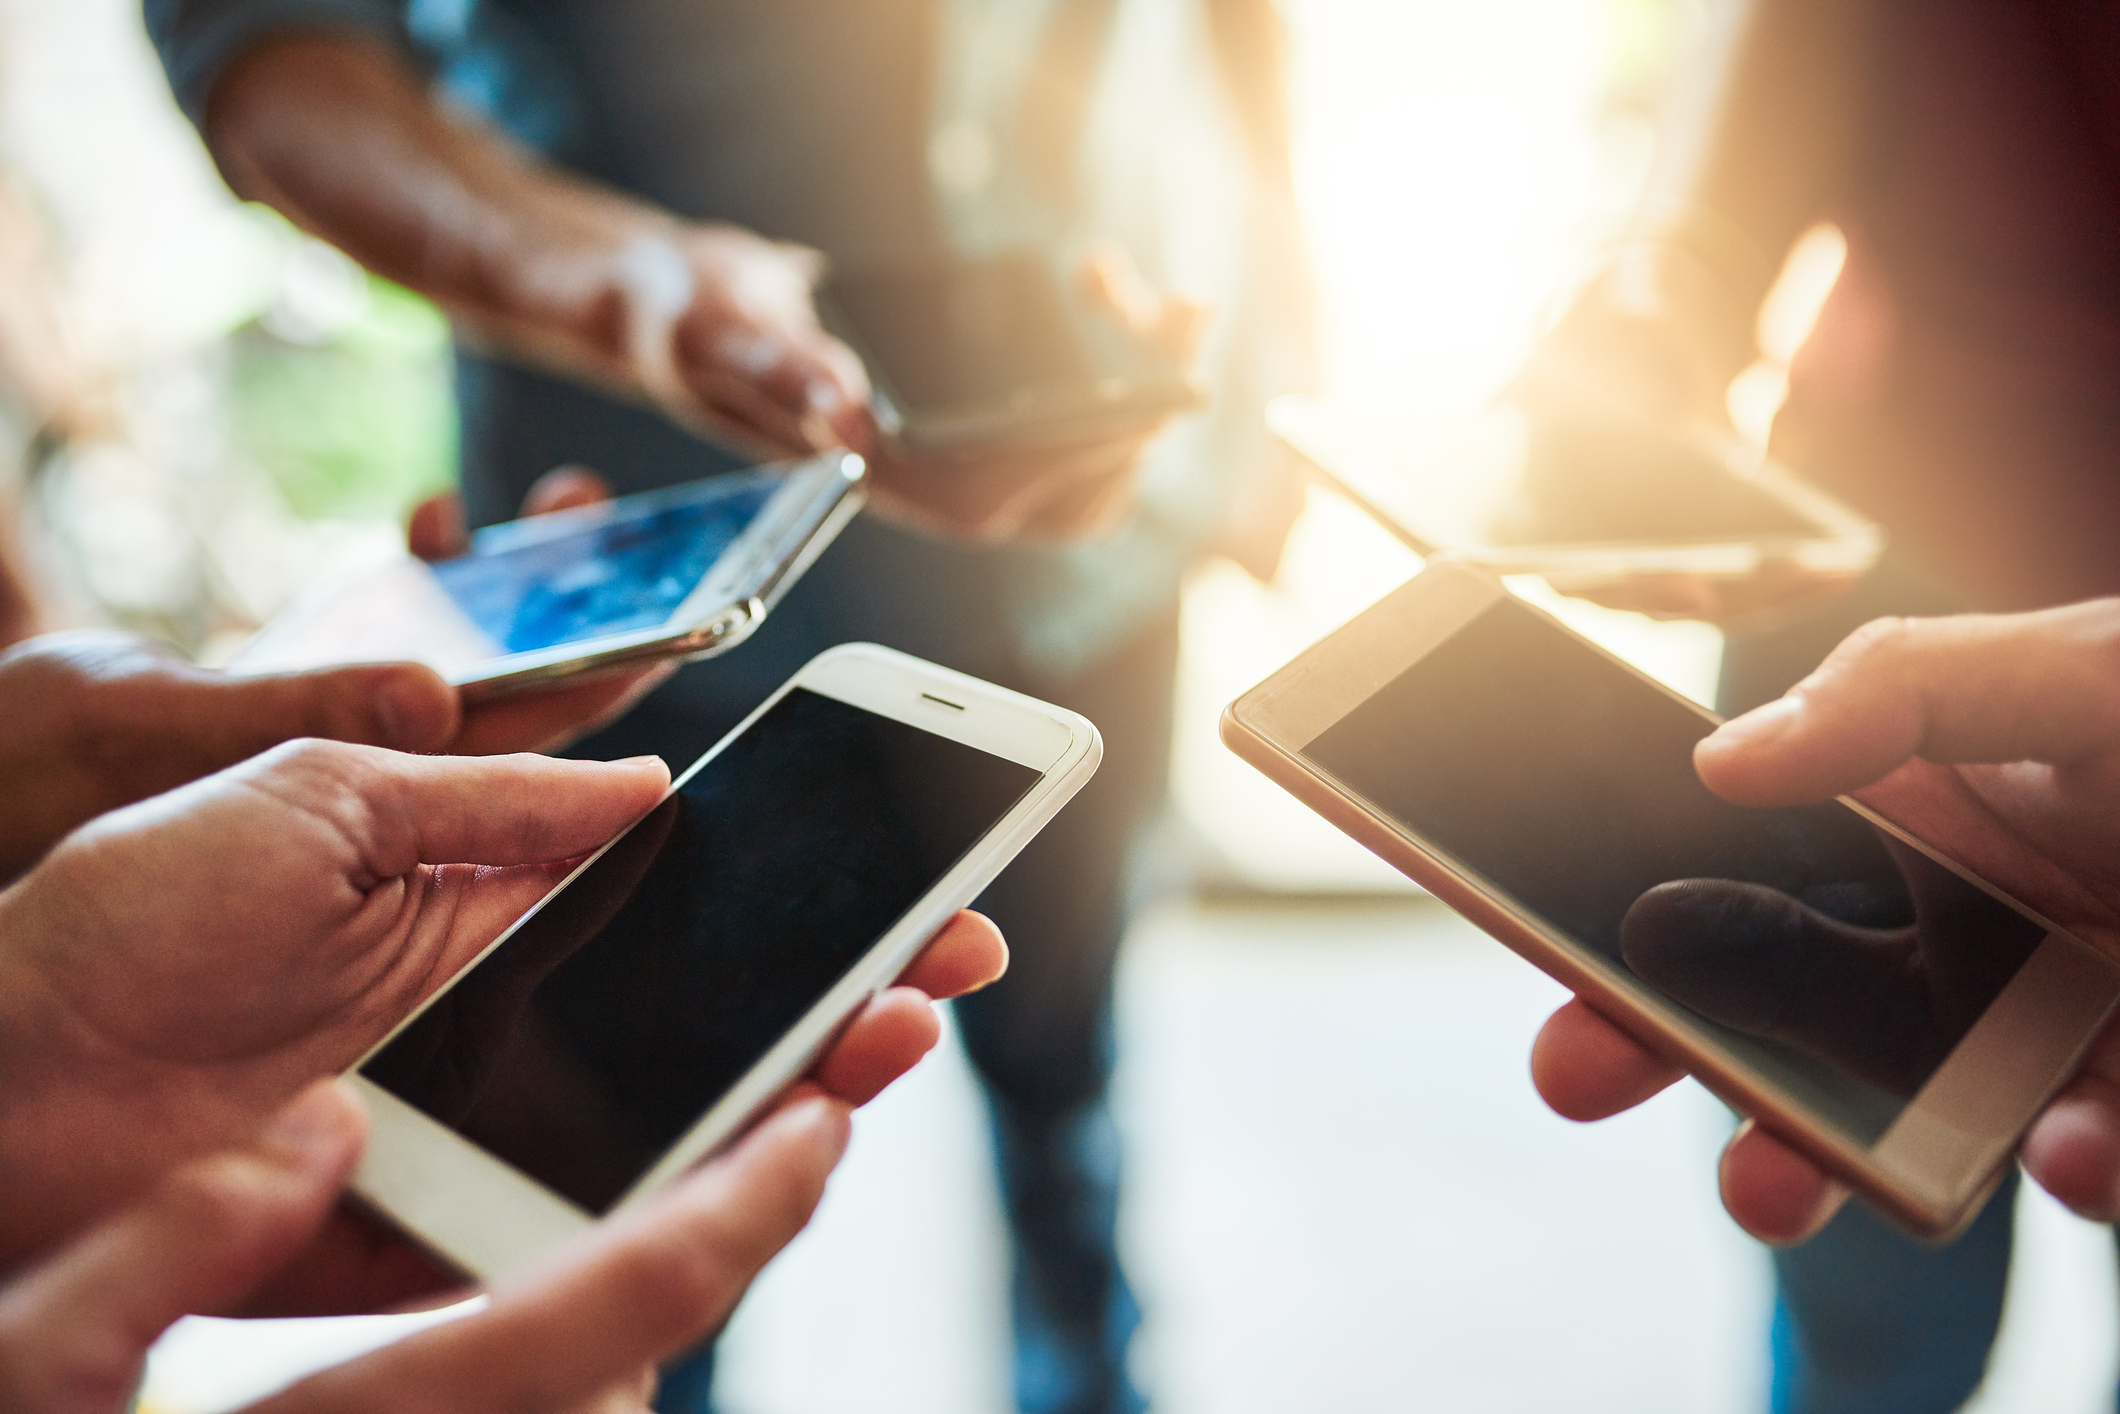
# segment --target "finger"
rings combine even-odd
[[[534,482],[524,497],[520,513],[525,518],[611,500],[614,492],[607,480],[589,468],[576,464],[568,464],[548,470]]]
[[[1076,267],[1076,286],[1081,295],[1124,322],[1153,317],[1153,292],[1134,264],[1129,252],[1117,242],[1106,239],[1094,242]]]
[[[489,757],[417,757],[338,743],[293,742],[237,767],[230,778],[336,827],[359,851],[365,866],[378,878],[396,878],[421,863],[537,864],[570,858],[600,846],[651,808],[669,785],[668,767],[657,757],[608,763],[572,761],[527,754]]]
[[[1007,945],[998,927],[983,915],[965,909],[953,917],[898,979],[899,986],[914,988],[935,999],[946,999],[977,991],[1002,977],[1009,961]]]
[[[871,998],[849,1023],[811,1071],[811,1078],[827,1093],[853,1106],[864,1105],[920,1061],[940,1039],[940,1024],[929,997],[910,987],[893,987]]]
[[[473,706],[464,713],[463,727],[448,747],[453,754],[471,756],[530,751],[552,752],[618,718],[671,675],[677,663],[664,662],[620,673],[600,675],[577,686],[513,695]]]
[[[187,1313],[218,1311],[239,1300],[290,1257],[329,1211],[358,1157],[366,1127],[358,1102],[343,1086],[323,1081],[296,1097],[253,1144],[185,1166],[162,1183],[144,1202],[114,1218],[0,1293],[0,1407],[26,1410],[122,1407],[138,1381],[149,1345],[173,1322]]]
[[[806,1224],[848,1139],[848,1110],[828,1099],[810,1098],[776,1112],[730,1151],[643,1208],[600,1225],[544,1265],[496,1292],[488,1311],[407,1338],[371,1356],[316,1376],[256,1408],[252,1414],[290,1414],[299,1408],[403,1408],[406,1401],[463,1414],[535,1414],[576,1408],[647,1366],[687,1348],[725,1320],[756,1272]]]
[[[688,383],[708,416],[732,428],[737,434],[777,458],[794,457],[828,449],[812,441],[816,425],[808,416],[808,383],[785,401],[777,399],[745,369],[711,365],[692,374]]]
[[[2120,1218],[2120,1024],[2104,1031],[2076,1076],[2035,1120],[2022,1143],[2022,1160],[2027,1173],[2075,1213],[2093,1221],[2110,1223]]]
[[[2101,600],[2032,614],[1879,620],[1858,631],[1785,697],[1726,724],[1696,747],[1695,762],[1709,788],[1738,803],[1761,806],[1820,800],[1868,786],[1914,756],[1940,763],[2039,761],[2064,765],[2108,749],[2120,731],[2120,600]]]
[[[179,738],[201,741],[213,755],[215,768],[236,762],[279,743],[305,736],[418,753],[440,749],[456,735],[462,713],[456,690],[430,668],[414,662],[364,665],[252,677],[202,673],[192,681],[192,692],[162,701],[166,721],[180,721]]]
[[[1818,1233],[1847,1199],[1847,1189],[1827,1178],[1813,1163],[1747,1119],[1725,1150],[1720,1165],[1720,1183],[1726,1210],[1748,1233],[1773,1245],[1795,1245]]]
[[[343,1198],[313,1235],[283,1267],[227,1314],[243,1317],[321,1317],[434,1307],[469,1297],[465,1277],[405,1235],[404,1231],[351,1198]]]
[[[1546,1104],[1565,1118],[1585,1122],[1603,1119],[1643,1103],[1682,1077],[1684,1070],[1655,1055],[1581,1001],[1571,999],[1549,1018],[1534,1041],[1531,1063],[1533,1083]]]
[[[426,498],[415,507],[408,521],[407,542],[410,553],[423,560],[432,561],[453,558],[469,552],[469,536],[461,498],[457,492],[451,491]]]
[[[1666,996],[1734,1030],[1776,1040],[1833,1063],[1902,1096],[1911,1096],[1956,1042],[1958,1030],[1939,1018],[1916,929],[1868,929],[1826,916],[1791,896],[1766,886],[1723,879],[1685,879],[1654,886],[1634,901],[1621,921],[1621,951],[1629,968]],[[1989,905],[1966,923],[1982,941],[2015,915],[1979,894]]]

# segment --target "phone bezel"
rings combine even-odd
[[[795,1080],[858,1005],[893,981],[948,918],[971,902],[1092,775],[1103,753],[1096,727],[1080,715],[876,645],[852,643],[817,656],[672,782],[673,793],[798,686],[1003,757],[1042,773],[1025,795],[721,1098],[611,1207],[612,1216],[634,1208],[737,1135],[777,1095]],[[476,1275],[490,1278],[527,1262],[598,1220],[575,1204],[359,1075],[360,1066],[450,989],[446,986],[395,1027],[348,1073],[371,1108],[371,1139],[354,1178],[356,1192],[434,1249]],[[607,843],[485,948],[448,985],[454,986],[610,849]]]
[[[781,481],[767,502],[663,623],[528,652],[498,655],[445,675],[467,703],[558,685],[655,661],[711,657],[741,644],[863,506],[866,465],[861,457],[841,451],[772,470]],[[310,619],[358,593],[376,575],[425,571],[417,562],[406,559],[318,586],[257,634],[226,666],[239,673],[288,671],[312,665],[310,653],[287,659],[281,641],[302,642]],[[473,536],[473,555],[546,540],[623,518],[650,514],[696,482],[484,528]],[[433,595],[447,593],[429,577]]]
[[[1696,425],[1680,433],[1726,471],[1815,528],[1811,534],[1708,538],[1695,542],[1588,541],[1498,547],[1423,520],[1413,495],[1397,495],[1401,476],[1391,465],[1398,457],[1380,446],[1352,445],[1374,441],[1360,428],[1334,433],[1331,421],[1361,422],[1360,415],[1305,395],[1284,395],[1269,403],[1266,422],[1274,438],[1312,474],[1348,498],[1408,548],[1423,556],[1442,554],[1503,574],[1536,573],[1565,589],[1587,588],[1647,577],[1684,575],[1719,580],[1747,579],[1775,566],[1791,566],[1821,576],[1858,576],[1874,566],[1885,544],[1881,527],[1805,481],[1785,465],[1730,436]]]
[[[1337,826],[1653,1048],[1680,1061],[1717,1095],[1770,1128],[1844,1180],[1902,1226],[1925,1238],[1945,1238],[1969,1221],[2039,1107],[2065,1082],[2120,997],[2120,967],[2097,950],[1857,801],[1839,802],[2040,924],[2048,936],[1876,1144],[1864,1148],[1815,1115],[1724,1047],[1702,1024],[1600,956],[1580,946],[1378,808],[1303,753],[1323,732],[1509,592],[1497,577],[1477,566],[1439,561],[1224,709],[1220,731],[1230,748]],[[1596,651],[1637,680],[1712,723],[1721,719],[1600,647]],[[1573,633],[1538,607],[1518,600],[1521,608]]]

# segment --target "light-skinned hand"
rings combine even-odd
[[[1695,764],[1708,787],[1740,805],[1782,806],[1853,795],[2079,936],[2108,951],[2120,950],[2120,599],[2025,614],[1879,621],[1859,631],[1785,697],[1726,724],[1696,747]],[[2032,1123],[2019,1154],[2032,1177],[2077,1213],[2101,1222],[2120,1218],[2120,1026],[2108,1025],[2072,1080]],[[1549,1104],[1565,1117],[1593,1121],[1636,1105],[1679,1078],[1681,1070],[1577,1000],[1559,1010],[1542,1028],[1531,1058],[1534,1081]],[[1724,1204],[1745,1229],[1773,1243],[1800,1242],[1822,1226],[1846,1195],[1842,1188],[1774,1135],[1748,1121],[1724,1153],[1720,1173]]]
[[[669,780],[659,759],[597,764],[536,757],[424,758],[339,743],[301,741],[89,823],[0,897],[0,1073],[8,1077],[9,1103],[0,1114],[0,1270],[143,1194],[175,1165],[245,1140],[267,1116],[315,1079],[341,1073],[541,896],[568,867],[655,804]],[[933,1044],[938,1026],[925,1001],[982,986],[1006,965],[998,935],[982,918],[961,914],[898,986],[870,1003],[813,1072],[838,1099],[863,1101]],[[380,1226],[347,1213],[321,1230],[316,1246],[265,1299],[275,1311],[309,1314],[372,1309],[439,1289],[449,1278]]]
[[[1635,421],[1646,427],[1730,429],[1728,394],[1735,377],[1758,356],[1755,329],[1758,291],[1733,289],[1728,279],[1682,241],[1640,241],[1623,247],[1604,270],[1578,293],[1516,374],[1503,396],[1532,416]],[[1727,576],[1663,573],[1564,586],[1567,592],[1595,603],[1660,619],[1695,619],[1732,629],[1760,630],[1847,592],[1856,577],[1843,571],[1821,571],[1784,560],[1769,560],[1752,574]]]
[[[870,462],[870,504],[879,514],[936,536],[985,543],[1054,543],[1092,538],[1118,527],[1135,508],[1142,456],[1172,420],[1169,416],[1148,418],[1129,426],[1102,429],[1093,437],[1044,445],[984,450],[911,452],[885,438],[864,406],[852,420],[834,413],[832,427]],[[1195,303],[1159,290],[1144,279],[1123,248],[1109,242],[1095,247],[1077,269],[1077,284],[1088,303],[1179,369],[1193,364],[1206,324],[1206,312]]]
[[[631,311],[631,375],[665,414],[702,435],[770,460],[847,447],[869,461],[868,502],[877,514],[936,536],[985,543],[1078,540],[1108,531],[1131,511],[1141,454],[1169,420],[1155,417],[1073,441],[1031,447],[916,453],[891,442],[872,416],[869,378],[854,351],[822,328],[812,297],[824,267],[816,253],[724,226],[693,226],[643,238],[617,249],[615,282]],[[1205,318],[1196,306],[1153,289],[1118,247],[1100,247],[1087,257],[1077,276],[1086,299],[1180,367],[1194,356]]]
[[[637,1210],[603,1224],[491,1292],[488,1308],[320,1373],[249,1407],[249,1414],[391,1414],[414,1409],[501,1414],[645,1413],[655,1366],[720,1327],[756,1272],[805,1225],[848,1138],[847,1104],[812,1091],[792,1096],[736,1145]],[[245,1308],[279,1268],[296,1260],[332,1213],[361,1149],[366,1123],[358,1102],[344,1085],[323,1081],[302,1091],[255,1133],[169,1173],[138,1199],[0,1287],[0,1406],[20,1414],[119,1414],[138,1383],[150,1343],[181,1315]]]
[[[65,833],[99,814],[177,787],[294,738],[315,737],[414,752],[468,754],[554,749],[618,716],[668,675],[668,664],[609,676],[576,686],[463,707],[456,691],[431,670],[418,664],[369,664],[292,673],[238,676],[192,666],[153,642],[113,630],[43,634],[0,652],[0,701],[11,727],[0,739],[0,793],[10,804],[0,821],[0,883],[20,875]],[[430,499],[415,511],[407,536],[414,553],[433,560],[468,549],[460,505],[453,494]],[[525,500],[524,513],[532,516],[608,498],[608,488],[585,468],[563,467],[540,479]]]

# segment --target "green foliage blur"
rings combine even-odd
[[[300,519],[400,520],[418,500],[454,484],[457,458],[457,422],[451,387],[450,337],[446,318],[426,300],[390,282],[366,275],[366,296],[356,316],[321,341],[297,341],[275,332],[269,320],[250,322],[230,340],[227,422],[236,445],[266,474]]]

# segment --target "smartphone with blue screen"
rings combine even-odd
[[[370,661],[423,661],[476,701],[662,659],[712,656],[740,644],[860,508],[865,467],[858,455],[835,453],[792,465],[758,468],[481,529],[464,556],[429,564],[409,557],[319,586],[262,630],[227,664],[234,672],[261,673]]]

